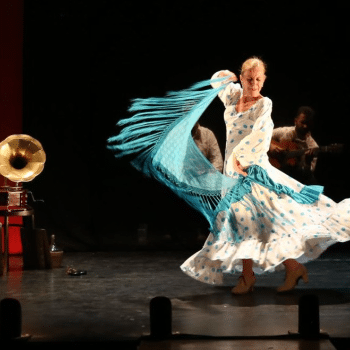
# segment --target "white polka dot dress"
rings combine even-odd
[[[200,281],[211,284],[222,284],[224,274],[232,274],[242,272],[242,259],[253,259],[253,271],[258,274],[275,271],[284,268],[282,262],[291,257],[302,263],[315,259],[332,244],[350,240],[350,199],[346,199],[339,203],[336,203],[324,195],[320,195],[318,200],[311,204],[300,204],[286,194],[279,194],[259,184],[252,182],[252,191],[244,196],[240,201],[231,204],[230,209],[234,221],[228,219],[226,213],[219,213],[216,219],[216,234],[210,233],[202,249],[184,262],[180,267],[186,274]],[[271,100],[265,97],[261,99],[250,109],[239,114],[235,107],[242,91],[240,85],[231,83],[219,95],[226,108],[224,115],[227,133],[224,174],[230,177],[239,177],[233,167],[233,157],[237,158],[243,167],[258,165],[263,168],[274,182],[287,186],[295,191],[299,192],[305,186],[269,164],[267,153],[270,144],[273,127],[271,116],[272,104]]]

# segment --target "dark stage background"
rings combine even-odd
[[[56,235],[59,245],[67,251],[110,250],[124,249],[136,242],[138,225],[147,223],[149,233],[158,238],[167,233],[190,238],[202,219],[165,188],[139,174],[128,164],[128,159],[116,160],[106,148],[106,139],[119,131],[115,125],[118,120],[128,116],[127,108],[132,98],[164,95],[166,91],[185,88],[200,80],[208,79],[216,70],[229,69],[237,73],[242,62],[251,55],[261,56],[268,64],[267,79],[262,93],[273,100],[273,118],[276,126],[291,125],[297,108],[302,105],[310,105],[317,111],[317,117],[314,136],[319,144],[343,143],[348,145],[350,76],[347,50],[349,38],[349,5],[345,2],[320,3],[316,1],[149,1],[141,2],[118,0],[66,1],[29,0],[25,3],[24,22],[24,104],[23,131],[41,142],[48,157],[43,173],[26,185],[41,202],[34,203],[37,225]],[[348,155],[347,148],[343,154],[320,157],[317,170],[318,180],[325,185],[325,193],[337,201],[350,196],[350,188],[346,177]],[[225,141],[222,104],[217,98],[203,116],[201,122],[215,132],[223,152]]]

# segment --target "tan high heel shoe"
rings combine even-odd
[[[286,274],[285,281],[283,285],[277,288],[277,292],[286,292],[291,290],[295,288],[301,278],[303,279],[304,283],[308,283],[308,279],[307,270],[305,266],[301,265],[298,269],[294,271],[292,270],[286,270]]]
[[[256,278],[254,274],[250,277],[248,277],[248,278],[243,275],[242,274],[239,278],[239,281],[237,285],[230,291],[234,294],[245,294],[253,291],[254,284],[256,283]]]

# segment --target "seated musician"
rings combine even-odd
[[[219,146],[216,138],[213,132],[209,129],[202,126],[197,122],[192,130],[192,136],[197,146],[202,153],[217,170],[222,173],[223,169],[223,160]]]
[[[318,145],[311,135],[311,131],[314,119],[314,111],[311,107],[303,106],[298,109],[297,115],[294,120],[294,126],[277,128],[273,130],[272,139],[269,154],[271,164],[278,167],[282,171],[299,181],[305,184],[314,184],[317,182],[314,176],[316,166],[318,149]]]

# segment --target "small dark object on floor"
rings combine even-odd
[[[66,271],[66,275],[67,274],[71,276],[77,276],[86,275],[87,273],[87,271],[83,270],[79,270],[69,267],[67,267]]]

